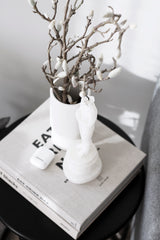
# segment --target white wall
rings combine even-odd
[[[1,3],[0,14],[0,108],[1,116],[11,115],[13,120],[31,111],[41,102],[47,97],[48,86],[44,80],[40,70],[41,64],[45,56],[45,50],[47,43],[47,38],[42,29],[45,29],[43,22],[36,18],[31,12],[27,2],[18,0],[12,1],[6,0]]]
[[[138,27],[133,31],[128,31],[125,38],[124,55],[121,62],[123,66],[138,76],[145,77],[146,79],[155,81],[157,76],[160,72],[160,29],[158,25],[160,21],[160,16],[159,11],[160,5],[160,1],[146,0],[110,0],[110,3],[118,10],[123,13],[123,16],[126,16],[130,23],[135,23]]]
[[[82,24],[81,20],[92,8],[96,8],[96,19],[105,13],[105,6],[110,4],[114,6],[118,12],[122,12],[124,16],[128,18],[130,23],[136,23],[139,27],[134,31],[128,31],[123,44],[124,53],[120,63],[129,71],[123,70],[121,75],[116,79],[103,84],[104,88],[103,92],[96,96],[97,105],[101,114],[109,118],[118,124],[134,138],[137,144],[139,144],[149,104],[153,91],[154,83],[148,80],[155,80],[155,76],[159,73],[160,66],[159,42],[160,34],[155,26],[159,19],[158,13],[159,1],[153,4],[151,0],[115,0],[109,1],[103,0],[99,1],[95,0],[87,0],[77,21],[73,21],[72,32],[80,31]],[[41,71],[41,65],[46,60],[48,39],[47,28],[47,24],[38,16],[33,14],[27,0],[2,0],[0,10],[0,117],[12,116],[12,121],[32,111],[49,96],[49,86]],[[51,1],[39,1],[41,9],[47,12],[47,8]],[[108,51],[102,49],[106,58],[108,57]],[[66,0],[60,0],[62,6]],[[133,123],[136,122],[136,128]]]

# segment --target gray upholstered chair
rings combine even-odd
[[[134,240],[160,240],[160,85],[158,81],[150,107],[148,114],[147,119],[145,126],[142,142],[142,150],[147,153],[147,157],[145,162],[146,172],[146,184],[145,189],[144,198],[139,211],[136,217],[135,228],[135,235]]]

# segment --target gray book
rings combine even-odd
[[[45,214],[75,239],[83,232],[113,200],[135,176],[142,165],[145,154],[141,151],[100,122],[96,121],[96,126],[93,138],[93,141],[96,145],[103,164],[103,170],[100,176],[95,180],[89,183],[78,185],[73,184],[66,179],[63,173],[63,160],[65,152],[51,143],[51,130],[49,122],[49,100],[47,100],[5,138],[0,143],[0,176],[41,211]],[[46,170],[41,170],[36,168],[30,164],[30,159],[36,149],[42,145],[46,145],[54,151],[56,155],[55,159]]]

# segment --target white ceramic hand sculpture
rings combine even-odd
[[[82,97],[81,101],[80,106],[76,112],[76,118],[78,123],[81,139],[81,141],[79,145],[79,149],[81,156],[86,155],[90,150],[90,148],[92,144],[92,137],[94,132],[96,120],[97,118],[97,109],[94,102],[95,102],[95,100],[93,96],[88,96],[90,97]]]
[[[75,141],[74,145],[70,146],[70,148],[68,148],[64,159],[63,168],[65,176],[72,182],[78,184],[80,184],[88,182],[96,178],[100,173],[102,168],[102,164],[97,150],[95,146],[92,141],[92,136],[95,128],[95,124],[97,117],[97,109],[94,103],[94,99],[93,95],[88,97],[83,97],[81,100],[80,106],[77,110],[76,112],[76,116],[79,128],[81,139],[80,141]]]

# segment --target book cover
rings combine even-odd
[[[81,185],[77,185],[73,184],[66,179],[63,173],[63,160],[65,153],[64,151],[51,144],[51,130],[49,122],[49,99],[35,111],[17,127],[5,138],[0,142],[0,168],[16,180],[19,185],[20,185],[29,192],[42,203],[50,208],[70,226],[77,231],[77,235],[83,232],[86,228],[108,205],[130,180],[135,174],[142,164],[145,154],[107,127],[97,120],[93,141],[96,145],[103,164],[103,170],[100,176],[92,182]],[[30,164],[30,158],[37,148],[46,144],[56,155],[55,159],[46,170],[41,170],[36,168]]]
[[[78,237],[79,233],[80,232],[73,227],[52,209],[46,204],[45,205],[43,201],[41,201],[41,196],[40,194],[37,198],[37,192],[35,192],[28,190],[28,188],[26,188],[21,184],[18,182],[16,178],[7,173],[8,172],[0,167],[0,178],[1,178],[9,185],[14,189],[26,199],[33,205],[49,218],[62,229],[72,237],[75,239]]]

